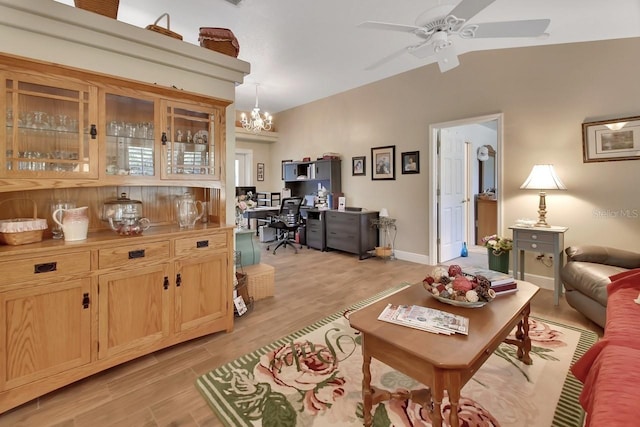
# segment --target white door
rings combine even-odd
[[[440,135],[440,150],[438,165],[440,181],[439,186],[438,220],[439,238],[439,262],[444,262],[460,256],[465,234],[466,208],[466,163],[465,156],[466,152],[464,138],[454,129],[442,128]]]
[[[253,151],[245,149],[236,149],[235,156],[235,186],[253,186],[252,167]]]

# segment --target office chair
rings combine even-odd
[[[286,247],[288,245],[292,246],[297,254],[297,249],[295,246],[295,242],[291,237],[292,232],[295,236],[295,231],[300,227],[300,208],[303,199],[300,197],[292,197],[290,198],[284,198],[281,203],[278,215],[268,226],[275,229],[282,235],[273,251],[274,256],[276,254],[276,250],[282,246]],[[266,250],[270,250],[269,245]]]

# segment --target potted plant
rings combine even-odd
[[[509,269],[509,254],[513,247],[513,241],[511,238],[501,237],[495,235],[486,236],[482,239],[483,245],[488,249],[488,265],[490,270],[498,271],[507,274]]]

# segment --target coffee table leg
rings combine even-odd
[[[519,346],[517,355],[525,364],[530,365],[532,364],[532,360],[530,356],[531,345],[531,341],[529,335],[529,325],[528,321],[530,312],[530,306],[531,305],[527,304],[523,311],[523,317],[521,321],[522,329],[522,337],[518,338],[522,341],[522,346]]]
[[[441,427],[443,422],[442,415],[442,410],[441,406],[444,395],[443,380],[441,377],[443,373],[436,371],[434,377],[434,381],[432,389],[432,396],[433,402],[431,414],[432,422],[432,427]]]
[[[522,319],[519,321],[515,335],[516,339],[505,339],[503,342],[517,346],[517,357],[524,363],[528,365],[532,365],[532,360],[530,356],[531,342],[529,335],[529,325],[528,321],[530,312],[530,305],[527,303],[522,312]]]
[[[363,360],[363,365],[362,369],[363,373],[362,389],[363,397],[363,404],[364,426],[369,427],[372,425],[372,418],[371,413],[373,401],[373,394],[370,383],[371,381],[371,375],[370,371],[371,357],[366,350],[365,343],[365,337],[363,336],[362,344]]]
[[[459,427],[459,419],[458,412],[459,406],[460,390],[453,387],[450,389],[448,389],[448,394],[451,410],[449,418],[449,422],[451,427]]]

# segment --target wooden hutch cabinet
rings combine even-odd
[[[20,245],[0,245],[0,399],[0,413],[80,379],[148,353],[204,335],[233,329],[233,226],[226,226],[227,128],[234,129],[225,119],[230,105],[234,102],[235,87],[249,71],[250,64],[191,44],[55,2],[25,0],[14,4],[0,3],[0,28],[5,38],[21,42],[3,45],[0,59],[0,219],[31,217],[35,207],[38,218],[46,218],[51,229],[51,205],[58,200],[73,201],[78,206],[89,206],[89,232],[86,240],[70,242],[52,239],[50,231],[45,231],[42,241]],[[143,214],[153,225],[137,237],[118,236],[101,217],[102,204],[123,192],[143,202]],[[207,221],[185,230],[176,225],[175,199],[186,192],[208,203]]]

